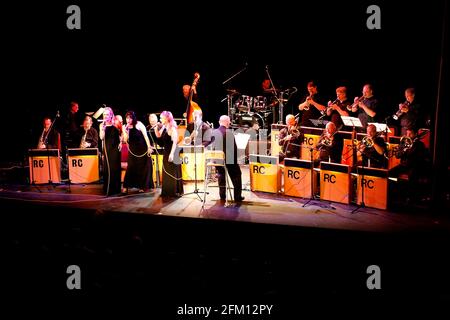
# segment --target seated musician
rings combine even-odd
[[[358,152],[362,154],[363,161],[362,164],[364,167],[381,168],[386,168],[387,164],[386,157],[385,157],[387,149],[385,148],[387,147],[384,138],[379,135],[376,130],[376,126],[372,124],[368,125],[366,130],[367,134],[360,142],[358,145]],[[358,164],[361,165],[361,163]]]
[[[93,121],[91,117],[90,116],[86,116],[83,122],[83,127],[81,131],[80,132],[81,137],[80,138],[80,148],[97,148],[98,146],[98,133],[96,129],[92,127]]]
[[[279,136],[279,145],[281,148],[279,156],[280,158],[280,162],[284,160],[284,158],[300,158],[301,152],[301,144],[303,143],[304,137],[303,133],[297,123],[294,115],[290,114],[286,116],[286,122],[287,126],[280,131]]]
[[[194,122],[188,124],[185,134],[185,144],[189,144],[197,146],[202,145],[205,147],[211,143],[211,129],[209,125],[203,122],[202,118],[203,114],[201,110],[195,110],[193,113]]]
[[[328,122],[325,129],[321,136],[317,147],[320,151],[319,156],[319,161],[327,162],[340,163],[343,145],[343,141],[342,137],[337,134],[337,130],[336,125],[332,122]]]
[[[44,118],[43,125],[43,130],[39,139],[37,147],[39,149],[60,149],[60,136],[56,129],[52,126],[52,120],[49,118]]]
[[[419,138],[416,128],[412,127],[406,130],[406,135],[402,137],[401,142],[397,150],[396,149],[395,157],[401,160],[400,164],[390,170],[389,173],[392,176],[397,177],[401,174],[407,174],[410,181],[417,181],[421,174],[425,169],[426,166],[427,152],[425,145]]]

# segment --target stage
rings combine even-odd
[[[312,312],[316,315],[335,314],[337,308],[346,315],[357,312],[352,305],[368,308],[376,304],[383,310],[400,309],[401,303],[420,303],[424,305],[448,305],[450,280],[446,255],[450,226],[448,216],[421,209],[400,212],[363,208],[352,213],[356,206],[315,200],[302,207],[309,200],[259,192],[244,191],[245,201],[226,208],[219,200],[217,184],[212,182],[204,211],[195,193],[171,200],[162,200],[159,188],[145,194],[132,190],[128,195],[104,197],[101,184],[55,185],[1,185],[0,197],[3,236],[7,241],[4,261],[6,280],[3,287],[11,301],[48,301],[56,297],[70,304],[75,296],[87,299],[78,305],[84,309],[87,302],[110,296],[120,301],[116,306],[133,305],[175,319],[177,307],[189,303],[217,306],[227,303],[273,303],[277,320],[298,313],[298,302],[302,305],[301,314]],[[66,288],[68,265],[78,265],[82,271],[82,290],[75,294]],[[380,266],[382,274],[382,291],[374,292],[366,288],[367,268],[371,265]],[[248,188],[248,170],[243,170],[243,186]],[[193,191],[194,183],[184,185],[186,193]]]
[[[81,209],[112,213],[116,212],[202,219],[215,219],[255,223],[286,225],[313,228],[379,232],[428,231],[442,228],[450,230],[450,218],[433,213],[424,205],[407,206],[402,203],[394,203],[395,210],[382,210],[366,207],[360,207],[315,199],[308,203],[309,199],[262,192],[250,192],[250,181],[248,165],[241,165],[243,176],[243,195],[246,199],[241,203],[231,203],[230,207],[225,207],[219,196],[217,182],[209,183],[207,201],[203,210],[201,202],[196,194],[186,195],[180,198],[164,199],[160,197],[160,189],[157,188],[146,193],[139,193],[135,190],[131,190],[128,194],[110,197],[103,196],[102,185],[98,184],[18,185],[4,185],[0,190],[0,202],[26,203],[31,205]],[[193,182],[185,182],[184,187],[185,194],[193,191],[195,186]],[[199,191],[203,191],[204,184],[202,180],[197,186]],[[198,194],[203,199],[203,192]]]

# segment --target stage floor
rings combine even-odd
[[[39,206],[55,206],[95,210],[99,212],[121,212],[205,219],[218,219],[256,223],[288,225],[317,228],[382,232],[450,230],[450,219],[442,215],[435,214],[424,208],[418,208],[404,209],[400,212],[367,208],[360,208],[352,213],[356,206],[317,200],[311,201],[303,208],[308,199],[297,198],[274,194],[259,192],[250,192],[249,184],[248,168],[242,168],[245,200],[239,204],[234,203],[229,207],[224,207],[224,203],[219,200],[217,181],[209,184],[207,200],[204,211],[198,195],[203,197],[203,193],[186,195],[180,198],[167,200],[160,197],[160,188],[146,193],[139,193],[135,190],[131,190],[129,194],[112,197],[106,197],[102,195],[102,185],[98,184],[58,185],[53,186],[49,185],[32,186],[26,185],[3,185],[0,189],[0,201],[14,202],[18,201],[35,204]],[[185,183],[184,188],[185,193],[193,192],[195,183]],[[203,191],[203,181],[198,184],[199,191]]]

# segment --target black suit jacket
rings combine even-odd
[[[237,147],[234,136],[233,131],[223,126],[218,126],[220,127],[214,130],[211,139],[211,143],[214,150],[224,151],[226,159],[227,164],[237,164]]]

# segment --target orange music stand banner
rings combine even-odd
[[[281,188],[281,169],[278,164],[278,157],[251,154],[249,157],[250,183],[251,187],[251,191],[259,191],[271,193],[278,193]]]
[[[69,178],[71,183],[90,183],[99,181],[99,163],[98,148],[72,148],[67,150],[68,162]]]
[[[182,174],[182,180],[187,181],[194,181],[196,177],[198,180],[204,180],[205,176],[205,167],[204,146],[182,146],[180,155]],[[195,172],[195,165],[197,168],[197,172]],[[193,151],[196,147],[195,152]]]
[[[31,149],[27,152],[29,153],[30,184],[38,184],[57,183],[61,183],[61,164],[59,152],[59,149]]]
[[[284,161],[284,195],[289,196],[307,198],[311,198],[311,161],[307,160],[302,160],[290,158],[286,158]]]
[[[321,162],[320,169],[321,167],[320,176],[320,199],[347,204],[350,204],[351,200],[351,167],[347,165],[325,162]]]
[[[365,206],[380,209],[387,209],[388,203],[388,170],[362,167],[357,167],[357,204],[360,205],[364,201]],[[363,199],[362,191],[364,188],[364,197]]]

